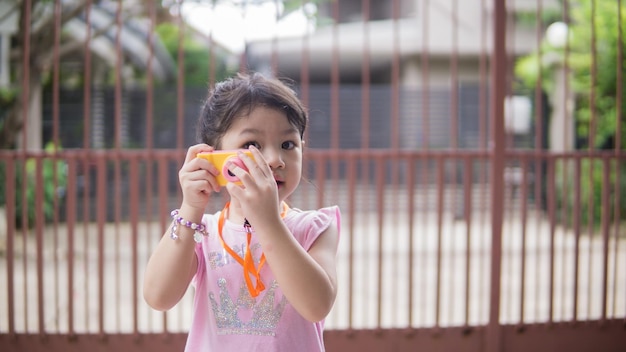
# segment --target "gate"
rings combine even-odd
[[[343,212],[338,268],[340,287],[335,305],[326,321],[325,342],[328,351],[621,351],[626,344],[626,193],[623,102],[624,42],[623,16],[626,11],[621,1],[406,1],[341,0],[318,3],[312,16],[312,2],[303,1],[303,18],[318,29],[296,37],[280,37],[280,28],[268,40],[249,39],[237,58],[239,70],[251,69],[291,78],[311,114],[304,161],[306,178],[290,201],[302,209],[338,204]],[[191,46],[179,45],[172,55],[164,38],[175,33],[175,42],[198,41],[209,48],[203,82],[214,82],[228,70],[227,49],[220,45],[216,28],[206,34],[183,25],[202,9],[202,2],[158,2],[14,0],[0,4],[0,38],[13,38],[11,75],[1,84],[17,86],[15,110],[2,110],[3,144],[11,139],[16,147],[0,150],[2,179],[0,238],[0,350],[5,351],[159,351],[182,350],[192,314],[191,289],[177,306],[164,314],[151,310],[143,300],[140,287],[147,257],[169,225],[169,212],[181,202],[176,173],[193,138],[193,124],[207,87],[189,86],[195,78],[186,64],[195,59]],[[14,123],[23,126],[15,136],[5,134]],[[220,210],[220,196],[206,210]],[[174,32],[156,26],[170,21]],[[220,5],[207,1],[213,11]]]

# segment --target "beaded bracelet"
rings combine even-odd
[[[178,231],[178,224],[194,230],[193,240],[199,244],[202,240],[202,236],[207,236],[209,235],[204,224],[201,223],[199,224],[186,220],[182,216],[178,216],[179,212],[179,209],[174,209],[170,214],[173,220],[170,236],[171,240],[176,240],[179,238]]]

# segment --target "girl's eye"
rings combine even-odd
[[[283,142],[281,146],[283,149],[290,150],[295,148],[295,143],[291,141],[285,141],[287,142]]]
[[[247,149],[251,146],[255,146],[256,148],[260,150],[261,148],[259,143],[255,142],[248,142],[244,144],[243,145],[243,149]]]

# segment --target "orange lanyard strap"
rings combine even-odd
[[[257,297],[265,288],[260,276],[261,269],[265,263],[265,255],[262,253],[258,267],[255,266],[250,247],[252,234],[250,224],[246,219],[244,223],[244,228],[246,231],[246,247],[243,259],[224,241],[222,233],[227,211],[229,210],[230,202],[227,202],[219,217],[218,224],[218,234],[222,246],[238,263],[242,265],[244,273],[244,278],[249,292],[252,297]],[[281,213],[281,218],[284,218],[289,208],[286,203],[283,203],[283,210]],[[253,286],[252,277],[256,280],[256,285]]]

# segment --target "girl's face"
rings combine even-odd
[[[247,149],[251,144],[258,148],[272,170],[278,187],[279,200],[284,201],[289,195],[293,193],[299,184],[302,174],[302,162],[303,142],[297,129],[289,123],[286,114],[278,110],[262,106],[258,106],[251,111],[249,115],[238,118],[233,122],[229,129],[223,136],[221,140],[221,148],[225,150],[236,149]]]

